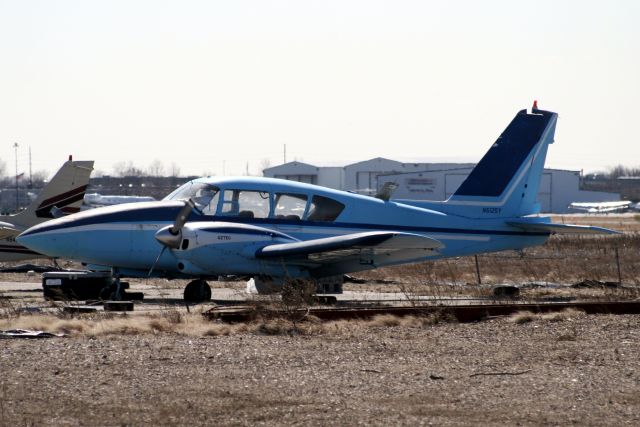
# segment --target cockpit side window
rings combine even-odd
[[[215,211],[217,206],[219,190],[218,188],[209,184],[201,183],[188,182],[163,199],[166,200],[170,200],[185,201],[189,199],[193,200],[197,209],[206,215],[212,215]]]
[[[224,195],[221,206],[220,215],[229,216],[233,216],[249,218],[268,218],[270,210],[270,193],[257,191],[245,190],[224,190]]]
[[[327,222],[334,221],[338,217],[345,207],[345,205],[332,199],[322,196],[315,195],[312,199],[310,208],[306,219],[310,221],[323,221]]]
[[[216,211],[218,203],[219,197],[219,191],[211,192],[211,189],[207,188],[203,188],[195,192],[192,198],[197,208],[205,215],[214,215]]]
[[[301,220],[305,212],[308,198],[307,195],[302,194],[284,193],[276,193],[275,198],[274,218],[278,219],[297,220]]]

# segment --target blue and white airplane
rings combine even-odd
[[[450,257],[523,248],[542,244],[554,233],[610,233],[614,231],[596,227],[554,224],[547,217],[529,216],[540,212],[536,197],[548,147],[553,142],[557,113],[541,110],[535,105],[530,112],[520,111],[453,195],[444,202],[389,200],[389,191],[377,198],[286,180],[247,177],[233,178],[201,178],[188,182],[159,202],[135,203],[95,209],[56,219],[28,229],[17,238],[20,243],[36,251],[55,257],[74,259],[91,265],[106,266],[122,276],[153,276],[194,278],[185,288],[185,300],[210,299],[211,291],[205,280],[224,275],[254,276],[259,291],[292,278],[322,279],[380,267]]]

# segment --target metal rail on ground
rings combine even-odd
[[[216,307],[204,312],[204,316],[210,319],[218,319],[228,322],[244,322],[253,320],[260,314],[267,314],[271,316],[284,316],[298,313],[301,316],[310,315],[324,321],[348,319],[365,319],[374,317],[378,315],[413,316],[426,316],[434,314],[440,314],[454,318],[460,322],[470,322],[482,320],[489,317],[510,315],[522,311],[537,313],[555,312],[570,309],[580,310],[588,314],[640,314],[640,301],[598,301],[594,302],[575,302],[498,304],[435,306],[412,306],[360,307],[336,308],[316,307],[302,308],[294,310],[260,308],[251,305]]]

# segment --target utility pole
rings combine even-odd
[[[286,163],[286,144],[284,144],[283,151],[283,163]]]
[[[16,208],[16,212],[18,212],[19,208],[19,204],[18,183],[18,149],[19,145],[16,141],[13,146],[14,146],[15,156],[15,186]]]
[[[32,161],[31,152],[31,148],[29,145],[29,189],[31,189],[33,188],[32,171]]]

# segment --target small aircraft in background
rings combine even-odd
[[[26,209],[15,214],[0,216],[0,261],[15,261],[43,257],[47,256],[16,243],[15,238],[29,227],[60,216],[79,212],[89,182],[89,178],[93,168],[94,161],[74,161],[70,158],[63,165]]]
[[[581,211],[592,214],[622,212],[632,209],[637,211],[640,207],[640,203],[635,204],[630,201],[614,201],[610,202],[572,202],[568,208]]]
[[[135,196],[113,195],[102,195],[98,193],[88,193],[84,195],[84,201],[82,206],[82,210],[91,209],[99,207],[128,203],[156,201],[152,196]]]
[[[201,178],[186,183],[161,201],[129,204],[93,209],[32,227],[17,237],[21,244],[50,256],[74,259],[90,265],[109,267],[116,276],[141,277],[178,277],[194,279],[185,287],[184,298],[190,302],[210,299],[211,289],[205,281],[223,275],[252,276],[257,292],[276,289],[289,279],[300,278],[316,281],[340,279],[346,274],[385,266],[529,247],[542,244],[554,233],[616,233],[605,228],[550,223],[549,217],[531,216],[540,210],[536,197],[548,147],[554,141],[557,113],[538,109],[535,103],[532,110],[519,112],[453,195],[443,202],[396,200],[390,198],[393,186],[386,186],[379,198],[330,189],[314,185],[277,179],[247,177],[229,178]]]

